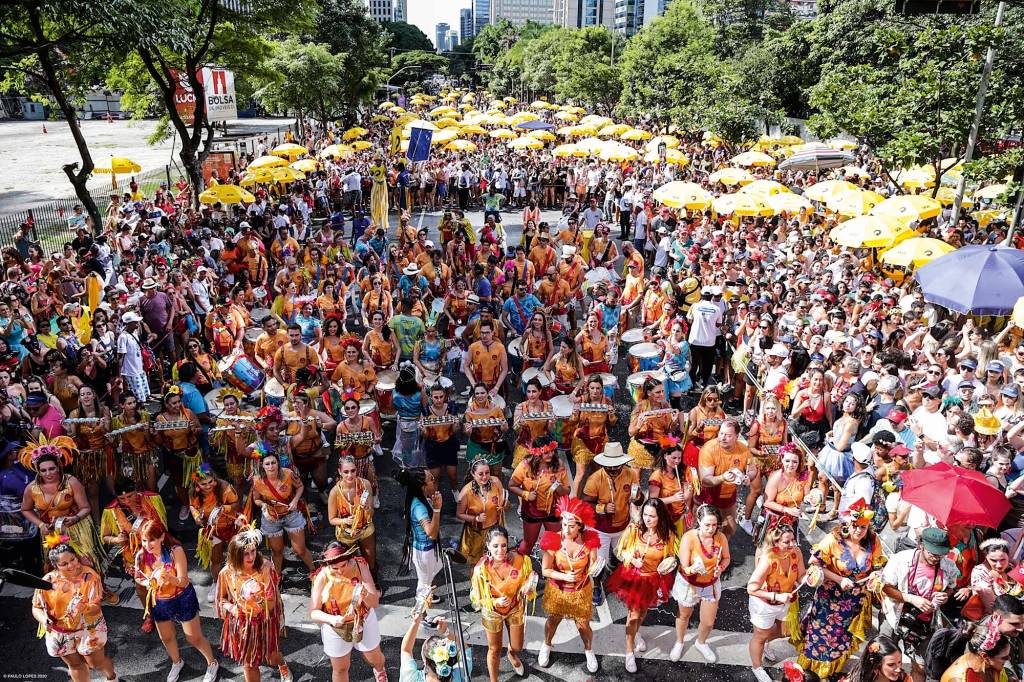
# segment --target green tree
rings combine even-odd
[[[741,78],[741,90],[744,96],[767,110],[784,111],[787,115],[798,118],[808,118],[812,113],[808,100],[808,90],[817,83],[820,73],[820,66],[812,54],[811,33],[814,25],[813,21],[799,20],[784,31],[768,30],[763,40],[750,46],[736,66]]]
[[[385,22],[382,27],[386,35],[387,47],[399,52],[409,50],[434,51],[434,45],[418,26],[404,22]]]
[[[759,42],[772,30],[778,31],[785,30],[794,19],[789,3],[784,0],[694,0],[695,7],[711,26],[715,33],[715,53],[724,58],[739,59],[750,45]]]
[[[397,54],[393,60],[391,72],[394,76],[389,80],[393,84],[397,84],[423,81],[435,74],[442,74],[447,72],[449,62],[448,58],[430,51],[411,51]],[[403,69],[407,70],[399,74]]]
[[[283,113],[294,112],[299,121],[309,114],[325,125],[330,120],[339,117],[348,104],[344,99],[349,79],[345,54],[332,54],[327,44],[307,43],[296,38],[274,44],[273,54],[266,64],[267,70],[272,74],[271,78],[261,83],[254,95],[268,110]]]

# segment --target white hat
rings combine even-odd
[[[142,322],[142,317],[138,314],[133,311],[129,311],[122,315],[122,322],[126,324],[134,322]]]
[[[721,286],[711,286],[711,292],[713,296],[719,296],[723,294],[723,290]]]
[[[250,229],[251,225],[246,221],[241,221],[238,226],[240,230],[245,230]]]
[[[146,278],[142,284],[142,289],[145,290],[153,289],[157,288],[157,282],[152,278]]]
[[[781,358],[785,358],[789,356],[789,350],[784,346],[780,344],[775,344],[767,351],[767,355]]]
[[[859,442],[854,442],[851,446],[852,454],[852,458],[857,462],[861,464],[870,464],[873,460],[873,455],[872,448],[866,444]]]
[[[412,276],[418,274],[420,270],[414,263],[411,263],[405,267],[403,271],[403,274]]]
[[[431,240],[429,240],[429,239],[425,241],[425,247],[429,248],[433,248],[435,247],[435,243]]]
[[[562,245],[562,258],[570,258],[576,255],[576,247],[569,245]]]
[[[593,461],[599,466],[616,467],[625,465],[633,461],[633,457],[623,452],[622,444],[615,442],[608,442],[602,452],[595,457]]]
[[[470,303],[479,304],[480,302],[479,295],[472,293],[467,296],[467,302]]]

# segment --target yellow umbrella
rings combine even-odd
[[[456,139],[446,145],[445,149],[450,151],[465,152],[470,152],[477,151],[477,145],[471,141],[459,139]]]
[[[730,159],[730,163],[739,166],[766,166],[775,165],[776,161],[770,156],[762,152],[748,151],[740,154]]]
[[[953,204],[955,199],[956,191],[954,187],[944,185],[939,187],[935,197],[943,206],[947,206]],[[969,193],[965,193],[961,204],[965,206],[970,206],[975,203],[973,198]]]
[[[635,141],[650,140],[652,136],[649,132],[643,130],[633,128],[619,135],[622,140]]]
[[[644,148],[649,151],[657,151],[660,144],[664,143],[667,149],[673,149],[679,146],[681,142],[678,137],[671,135],[659,135],[651,139],[645,144]]]
[[[509,129],[505,128],[500,128],[494,130],[489,133],[490,137],[498,139],[514,139],[517,137],[516,133]]]
[[[462,96],[461,101],[464,102],[471,102],[476,99],[476,94],[471,92]]]
[[[631,129],[627,124],[610,124],[599,128],[598,135],[602,137],[608,137],[621,135]]]
[[[545,141],[553,141],[557,139],[556,136],[547,130],[534,130],[527,133],[527,136],[538,140]]]
[[[489,108],[494,109],[502,109],[506,107],[506,103],[496,100],[489,103]]]
[[[525,122],[537,120],[540,118],[536,113],[528,111],[522,111],[515,114],[512,118],[515,124],[523,123]]]
[[[871,177],[869,173],[864,169],[854,165],[848,165],[842,167],[840,170],[845,177],[858,177],[867,179]]]
[[[544,147],[543,142],[535,138],[524,136],[513,140],[508,145],[509,147],[515,149],[539,149]]]
[[[461,127],[461,131],[463,135],[484,135],[488,133],[482,126],[475,124],[472,124]]]
[[[248,171],[243,175],[239,183],[242,186],[250,186],[259,183],[266,183],[274,181],[273,169],[265,168],[256,168]]]
[[[599,154],[605,146],[605,142],[596,137],[588,137],[576,143],[576,146],[578,150],[594,155]]]
[[[783,145],[799,145],[803,143],[803,139],[797,136],[791,135],[786,135],[779,139],[779,143]]]
[[[744,186],[739,192],[745,194],[754,194],[766,197],[772,195],[791,192],[787,187],[776,181],[772,180],[758,179]]]
[[[552,154],[556,157],[567,157],[580,155],[585,156],[585,152],[580,152],[575,145],[570,143],[571,144],[563,144],[558,146],[553,149]]]
[[[679,181],[673,181],[659,187],[652,193],[652,198],[661,203],[674,208],[684,208],[694,210],[702,210],[711,205],[712,197],[705,189],[694,183]]]
[[[979,189],[974,192],[974,198],[979,199],[996,200],[1007,191],[1007,184],[998,183]]]
[[[712,208],[716,213],[726,215],[730,214],[738,216],[770,216],[776,213],[761,196],[748,194],[735,193],[720,196],[715,198],[712,203]]]
[[[369,141],[363,140],[358,140],[353,142],[351,146],[354,151],[363,151],[372,147],[372,145]]]
[[[545,109],[548,107],[548,103],[544,101],[540,100],[536,100],[530,104],[530,107],[536,109]]]
[[[448,127],[459,126],[459,122],[453,118],[449,117],[446,117],[439,119],[434,122],[437,127],[442,129]]]
[[[784,192],[766,196],[761,195],[769,206],[773,209],[774,214],[786,213],[813,212],[814,208],[810,201],[799,195],[788,192]],[[741,194],[746,188],[740,190]]]
[[[678,165],[682,167],[689,164],[689,159],[676,149],[667,149],[665,155],[665,162]],[[657,150],[651,150],[644,157],[645,162],[654,163],[661,161],[660,155]]]
[[[248,165],[248,168],[270,168],[286,166],[288,162],[283,158],[276,156],[260,156]]]
[[[386,101],[381,103],[378,107],[380,110],[386,110],[396,106],[394,102]]]
[[[446,105],[442,105],[431,110],[430,113],[433,116],[444,116],[451,113],[455,111],[453,107]]]
[[[954,178],[958,178],[963,173],[963,161],[956,158],[944,158],[939,162],[939,167],[944,177],[947,176]]]
[[[441,145],[449,143],[459,137],[460,131],[456,128],[446,128],[432,134],[431,145]]]
[[[270,153],[276,156],[280,156],[288,158],[295,158],[308,153],[308,149],[306,147],[292,143],[286,143],[277,146],[272,149]]]
[[[571,136],[581,137],[592,136],[596,134],[596,130],[595,126],[579,124],[581,125],[571,126]]]
[[[304,159],[293,162],[290,167],[298,171],[305,173],[310,173],[316,171],[317,167],[317,162],[313,159]]]
[[[896,219],[906,226],[912,221],[918,221],[937,216],[942,210],[941,203],[930,197],[919,195],[900,195],[882,201],[871,210],[871,215]]]
[[[738,168],[724,168],[712,173],[709,177],[709,181],[713,183],[721,183],[729,186],[746,184],[751,182],[755,179],[749,172],[744,169]]]
[[[855,217],[868,214],[874,206],[885,200],[883,196],[871,190],[854,190],[840,193],[827,199],[825,203],[828,208],[834,212],[847,217]]]
[[[293,182],[297,180],[305,179],[306,175],[302,172],[289,167],[279,167],[271,170],[275,180],[279,182]]]
[[[119,157],[110,157],[107,163],[95,166],[93,170],[94,173],[113,174],[120,174],[139,173],[142,169],[139,164],[127,158]]]
[[[854,141],[848,140],[841,138],[834,138],[828,141],[828,146],[834,148],[842,150],[853,150],[858,147],[858,143]]]
[[[913,237],[902,242],[885,252],[881,257],[882,262],[892,265],[907,267],[919,267],[941,256],[954,251],[955,247],[937,239],[925,237]]]
[[[396,106],[390,110],[392,111],[390,112],[397,114],[405,113],[406,109],[402,107]]]
[[[845,180],[827,180],[810,186],[805,189],[803,196],[813,201],[825,202],[830,199],[846,192],[859,191],[859,187]]]
[[[935,185],[935,178],[934,169],[917,167],[905,169],[900,169],[892,174],[894,180],[903,187],[907,189],[916,189],[932,187]]]
[[[342,139],[347,141],[356,139],[360,138],[364,136],[369,132],[367,129],[360,127],[355,127],[345,131],[342,136]]]
[[[705,131],[702,137],[702,144],[715,148],[724,143],[724,140],[719,136],[709,131]]]
[[[639,157],[639,152],[625,145],[619,144],[610,144],[602,147],[599,153],[600,159],[608,161],[619,162],[631,160],[635,159]]]
[[[998,220],[1003,221],[1007,220],[1007,215],[1004,211],[996,209],[984,209],[976,211],[971,214],[978,222],[979,226],[983,228],[987,227],[992,222]]]
[[[238,186],[234,185],[221,184],[213,186],[200,194],[199,199],[204,204],[214,204],[218,203],[228,204],[251,203],[256,201],[256,197],[246,190]]]
[[[346,158],[352,155],[353,150],[349,145],[339,144],[334,144],[326,147],[318,154],[323,158]]]
[[[830,238],[838,244],[852,248],[871,247],[885,247],[893,243],[900,234],[908,231],[906,227],[897,220],[878,216],[869,215],[855,218],[840,224],[831,231]]]

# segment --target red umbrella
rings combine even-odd
[[[922,469],[907,471],[901,474],[903,485],[902,500],[918,507],[934,517],[946,527],[956,524],[982,526],[996,528],[1011,506],[1003,493],[989,483],[982,473],[940,462]]]

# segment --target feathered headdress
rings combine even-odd
[[[851,523],[857,526],[869,526],[874,515],[874,511],[870,509],[862,497],[860,498],[840,513],[840,517],[841,521]]]
[[[239,544],[248,547],[259,547],[262,542],[264,536],[260,529],[256,527],[255,522],[252,522],[242,530],[236,534]]]
[[[596,521],[594,508],[588,503],[580,499],[566,496],[561,496],[555,506],[556,516],[563,517],[570,516],[577,520],[583,527],[593,527]]]
[[[240,404],[245,396],[239,389],[232,387],[225,387],[221,388],[217,399],[222,405],[226,397],[234,397]]]
[[[27,445],[21,448],[18,455],[20,463],[24,466],[35,471],[38,459],[48,456],[54,456],[61,467],[67,467],[78,453],[78,449],[74,440],[66,436],[60,436],[50,439],[41,434],[37,440],[30,440]]]
[[[256,429],[260,431],[265,430],[268,425],[273,422],[283,423],[283,417],[280,408],[274,405],[266,405],[258,410],[255,416],[255,423]]]
[[[68,536],[56,531],[52,531],[43,538],[43,546],[48,551],[53,549],[61,544],[70,545],[70,539]]]
[[[208,462],[201,462],[192,474],[191,480],[195,485],[203,481],[215,478],[212,468]]]

